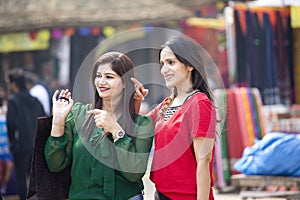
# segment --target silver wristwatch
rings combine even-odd
[[[119,139],[124,137],[125,133],[123,130],[119,130],[115,135],[113,138],[114,140]]]

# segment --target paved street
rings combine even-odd
[[[151,154],[149,160],[148,165],[147,172],[143,178],[143,180],[145,187],[145,191],[144,189],[145,195],[145,200],[151,200],[155,199],[153,198],[155,190],[154,184],[151,182],[149,178],[152,160],[152,158]],[[216,191],[215,193],[215,200],[239,200],[242,198],[239,198],[239,194],[218,194]]]
[[[144,195],[145,200],[153,200],[154,192],[155,191],[153,183],[149,180],[149,173],[148,173],[144,176],[143,180],[145,185],[145,197]],[[216,190],[215,192],[215,200],[241,200],[243,199],[238,196],[240,195],[236,193],[232,194],[218,194]],[[13,196],[9,197],[3,198],[3,200],[19,200],[16,196]],[[261,200],[284,200],[284,198],[264,198]],[[253,200],[251,199],[250,199],[248,200]]]
[[[149,173],[148,173],[144,176],[143,180],[145,185],[145,200],[151,200],[155,199],[153,197],[155,189],[154,190],[154,185],[149,179]],[[220,194],[219,195],[217,191],[215,191],[215,200],[242,200],[238,193]],[[283,200],[286,198],[262,198],[262,200]],[[251,199],[249,198],[249,200],[253,200]]]
[[[154,190],[154,185],[149,179],[149,174],[146,174],[143,179],[145,186],[145,200],[151,200],[155,199],[153,197],[155,189]],[[215,200],[239,200],[241,199],[238,194],[225,194],[221,195],[217,194],[216,193]]]
[[[154,195],[155,189],[154,185],[150,180],[149,178],[151,165],[152,161],[152,157],[150,154],[150,161],[149,159],[147,170],[145,176],[144,175],[143,180],[145,187],[144,194],[145,192],[144,199],[147,200],[154,200]],[[214,191],[215,193],[215,200],[242,200],[238,193],[232,193],[220,194],[216,191]],[[2,199],[4,200],[20,200],[15,196],[10,196],[12,197],[6,197]],[[286,198],[262,198],[262,200],[283,200]],[[253,200],[249,198],[248,200]]]

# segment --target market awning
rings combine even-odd
[[[119,0],[121,1],[110,0],[56,0],[0,0],[0,33],[22,31],[26,31],[36,29],[59,27],[101,26],[110,25],[117,25],[133,23],[155,23],[164,22],[172,20],[180,20],[192,16],[193,12],[188,7],[169,0],[148,0],[144,1],[140,0]],[[192,0],[188,0],[189,4],[197,1]],[[202,1],[198,1],[200,6],[201,2]]]

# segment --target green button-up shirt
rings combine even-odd
[[[81,128],[85,120],[86,114],[90,106],[76,102],[66,120],[65,126],[64,135],[60,137],[54,137],[50,136],[47,141],[45,148],[45,157],[50,171],[55,172],[61,171],[71,164],[71,184],[69,194],[69,200],[82,199],[86,200],[97,199],[106,200],[111,199],[120,200],[127,199],[141,192],[144,188],[142,179],[147,167],[149,153],[151,149],[153,138],[153,127],[150,118],[143,116],[137,115],[135,122],[135,139],[126,135],[114,143],[110,137],[106,135],[102,129],[95,127],[88,139]]]

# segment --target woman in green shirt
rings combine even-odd
[[[71,164],[71,184],[69,192],[69,200],[80,199],[88,200],[93,199],[101,199],[106,200],[113,199],[117,200],[138,199],[143,199],[142,190],[144,189],[142,178],[146,170],[149,153],[151,149],[153,137],[153,127],[150,118],[144,116],[138,115],[133,103],[135,90],[134,84],[129,78],[134,77],[133,70],[134,66],[131,60],[124,54],[117,52],[109,52],[99,57],[95,63],[91,75],[91,80],[94,92],[94,98],[91,104],[84,105],[80,102],[75,103],[71,96],[71,92],[68,89],[55,92],[53,96],[53,114],[51,134],[47,141],[45,148],[45,156],[49,170],[53,172],[60,172]]]

